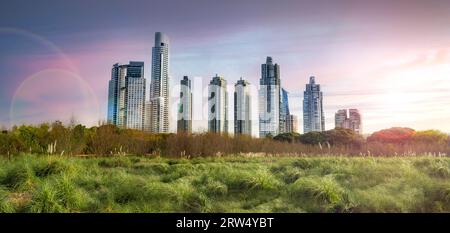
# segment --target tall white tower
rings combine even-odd
[[[177,132],[184,132],[191,133],[192,131],[192,101],[191,80],[187,77],[189,76],[184,76],[180,83],[180,102],[178,110]]]
[[[304,133],[319,131],[317,132],[325,131],[325,120],[323,108],[323,94],[320,88],[320,84],[316,84],[314,76],[311,76],[309,82],[306,86],[304,93],[303,106],[303,117]]]
[[[119,127],[124,128],[143,130],[144,126],[145,92],[146,81],[144,77],[144,62],[135,62],[131,61],[130,63],[125,65],[115,64],[112,69],[112,76],[109,82],[108,111],[108,123],[116,125]]]
[[[228,133],[228,101],[227,84],[225,79],[216,75],[211,81],[208,88],[208,128],[209,132],[220,133]]]
[[[152,50],[152,67],[150,91],[150,103],[151,107],[150,122],[150,131],[154,133],[169,133],[169,38],[164,34],[160,32],[155,32],[155,44]]]
[[[234,134],[243,134],[250,135],[252,134],[251,125],[251,99],[249,87],[250,83],[241,78],[235,85],[234,100]]]
[[[279,135],[280,115],[280,69],[278,64],[274,64],[271,57],[267,57],[266,63],[261,65],[261,74],[259,94],[259,136],[264,137],[270,134],[273,136]]]

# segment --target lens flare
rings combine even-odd
[[[41,71],[26,78],[16,90],[13,97],[10,110],[10,122],[11,126],[27,123],[31,123],[35,124],[58,120],[65,122],[69,121],[73,116],[78,122],[92,126],[99,118],[99,109],[97,97],[93,93],[90,87],[81,77],[74,73],[66,70],[49,69]]]

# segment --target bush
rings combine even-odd
[[[98,165],[101,167],[110,168],[119,167],[123,167],[127,168],[132,166],[132,164],[131,160],[127,157],[112,157],[114,158],[103,159],[98,162]]]
[[[29,208],[30,212],[39,213],[59,213],[65,211],[63,203],[61,196],[56,189],[50,182],[45,182],[32,192],[32,197],[31,202]]]
[[[5,189],[0,186],[0,213],[11,213],[15,212],[15,208],[14,207],[8,199],[8,193]]]
[[[305,204],[310,206],[307,210],[315,212],[322,212],[331,210],[336,209],[341,209],[346,204],[347,198],[343,188],[330,176],[322,177],[306,177],[298,179],[295,183],[292,184],[288,190],[290,196],[294,202]]]
[[[14,164],[14,165],[7,168],[5,175],[1,179],[1,183],[9,188],[17,189],[24,185],[28,185],[29,186],[33,183],[34,177],[34,173],[27,164],[20,163],[18,164]]]
[[[409,128],[393,127],[393,128],[381,130],[373,133],[367,139],[368,142],[374,142],[393,143],[405,143],[410,142],[412,136],[416,133],[415,130]]]
[[[35,176],[40,178],[55,174],[58,174],[63,172],[67,170],[67,167],[63,162],[55,160],[45,160],[47,161],[42,161],[42,162],[35,165],[34,170]]]

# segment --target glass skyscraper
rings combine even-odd
[[[290,114],[289,108],[288,93],[284,88],[282,88],[280,94],[281,92],[280,103],[280,130],[279,128],[280,133],[284,133],[288,132],[287,127],[288,129],[287,122],[288,119],[287,119]]]
[[[228,102],[227,83],[225,79],[216,75],[211,81],[208,87],[208,128],[209,132],[220,133],[228,133]]]
[[[349,109],[347,112],[347,109],[339,109],[335,114],[335,127],[338,128],[345,128],[353,130],[355,133],[362,134],[362,118],[360,113],[358,109]]]
[[[259,137],[265,137],[269,134],[275,136],[279,133],[280,117],[280,68],[278,64],[274,64],[271,57],[266,57],[266,63],[261,65],[261,74],[259,94]]]
[[[308,84],[306,84],[306,88],[304,92],[303,109],[303,119],[304,133],[315,131],[325,131],[325,121],[323,107],[323,95],[320,89],[320,84],[315,84],[315,76],[311,76]]]
[[[177,132],[187,132],[191,133],[192,131],[192,101],[191,80],[187,77],[189,76],[184,76],[180,83],[181,84],[180,89],[180,102],[178,110]]]
[[[152,50],[152,70],[151,74],[150,97],[150,103],[151,107],[150,116],[150,131],[154,133],[169,133],[169,38],[164,34],[160,32],[155,32],[155,44]]]
[[[251,125],[251,99],[249,87],[250,83],[241,78],[235,85],[234,100],[234,134],[243,134],[250,135],[252,134]]]
[[[122,128],[126,128],[143,130],[144,126],[145,95],[144,62],[131,62],[126,65],[121,65],[117,63],[113,65],[111,79],[109,82],[108,105],[108,115],[107,117],[108,123],[116,125]]]

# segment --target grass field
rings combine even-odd
[[[319,157],[310,158],[276,157],[244,158],[244,157],[177,159],[134,157],[85,158],[25,155],[12,160],[0,159],[0,212],[450,212],[450,158],[421,157],[405,158]]]

